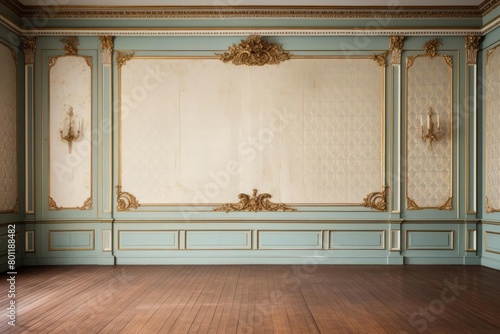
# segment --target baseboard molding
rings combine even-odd
[[[36,261],[28,261],[31,263],[25,263],[25,265],[114,265],[114,258],[112,257],[85,258],[81,257],[56,257],[52,258],[37,258]]]
[[[481,260],[481,265],[484,266],[488,267],[493,269],[500,270],[500,260],[486,257],[482,257]]]
[[[462,265],[466,264],[463,257],[405,257],[404,264],[411,265]]]

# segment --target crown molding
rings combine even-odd
[[[485,0],[480,5],[462,6],[336,6],[191,6],[77,6],[53,5],[50,1],[37,6],[25,6],[17,0],[0,0],[0,3],[21,18],[36,19],[46,18],[57,19],[79,19],[90,18],[94,19],[127,18],[153,19],[164,18],[269,18],[351,18],[355,19],[372,18],[480,18],[498,7],[500,0]]]

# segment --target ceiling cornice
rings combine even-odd
[[[159,18],[273,18],[403,18],[480,18],[498,7],[500,0],[486,0],[477,6],[359,6],[353,7],[331,6],[130,6],[126,7],[120,6],[56,6],[52,5],[36,6],[24,6],[17,0],[0,0],[0,3],[21,18],[67,19],[82,18],[102,19],[119,18],[140,18],[144,19]]]

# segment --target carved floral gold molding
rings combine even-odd
[[[481,36],[474,36],[468,35],[470,36],[465,36],[466,60],[468,65],[477,64],[477,55],[481,38]]]
[[[72,36],[70,37],[65,37],[60,40],[64,45],[64,49],[66,53],[66,55],[74,55],[78,54],[78,48],[79,42],[77,38],[77,37]]]
[[[101,46],[102,60],[103,64],[111,64],[113,49],[114,46],[113,41],[113,36],[99,36]]]
[[[270,211],[274,212],[279,211],[296,211],[296,209],[290,207],[285,204],[279,203],[274,203],[269,200],[272,196],[268,193],[264,193],[257,195],[257,189],[253,189],[253,193],[251,196],[247,194],[241,193],[237,197],[241,200],[236,203],[227,203],[213,209],[213,211],[224,211],[227,213],[231,211],[248,211],[252,212],[265,211]]]
[[[389,49],[391,54],[391,64],[401,64],[401,55],[402,53],[404,36],[397,36],[393,35],[391,36],[390,37],[390,45]]]
[[[122,186],[121,185],[117,185],[116,187],[117,191],[117,210],[120,211],[126,211],[130,209],[131,208],[137,209],[140,205],[135,196],[127,192],[123,192],[122,190]]]
[[[290,59],[290,54],[284,50],[280,45],[266,41],[261,39],[261,36],[257,35],[251,35],[246,40],[242,40],[240,44],[236,45],[234,44],[223,54],[217,54],[220,58],[220,60],[226,63],[230,62],[235,65],[239,65],[258,66],[278,64],[282,62]]]
[[[65,55],[53,56],[49,57],[48,66],[49,70],[55,65],[57,61],[60,57],[71,56],[75,56],[83,58],[91,69],[93,68],[92,56],[79,55],[77,47],[79,44],[77,37],[67,37],[59,39],[64,44],[63,48],[65,51]]]
[[[376,61],[379,66],[386,67],[387,65],[387,56],[389,52],[390,51],[386,51],[386,52],[379,54],[373,54],[371,58],[372,58],[372,60]]]
[[[22,39],[23,45],[23,49],[25,57],[25,64],[34,64],[36,47],[36,37],[34,36],[28,36],[30,37],[25,37]]]
[[[135,53],[134,52],[126,53],[128,52],[117,51],[116,54],[116,63],[118,68],[120,68],[126,64],[126,62],[132,59]]]
[[[57,211],[62,209],[62,207],[59,207],[55,201],[51,196],[48,196],[48,209],[53,211]]]
[[[387,186],[383,186],[381,191],[379,192],[373,192],[367,195],[363,200],[363,206],[372,208],[381,211],[386,211],[387,207],[387,202],[386,200],[387,194],[386,192]]]
[[[453,206],[452,208],[453,197],[449,196],[447,199],[442,205],[435,207],[420,207],[414,200],[409,197],[407,197],[407,210],[413,210],[432,209],[437,209],[442,211],[447,210],[452,210]]]
[[[93,202],[92,197],[89,197],[84,203],[82,206],[78,207],[77,208],[77,209],[82,210],[91,210],[93,207]]]
[[[443,45],[439,43],[438,39],[435,39],[425,42],[423,47],[425,55],[426,56],[432,59],[436,56],[444,57],[443,58],[447,65],[453,68],[453,60],[451,56],[447,55],[443,55],[437,54],[437,48]],[[407,57],[407,61],[406,68],[410,68],[413,64],[416,58],[417,58],[423,55],[413,55]]]

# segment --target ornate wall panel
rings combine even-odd
[[[500,211],[500,117],[500,83],[498,79],[500,76],[500,50],[498,46],[487,52],[486,61],[486,85],[485,89],[486,93],[486,119],[485,123],[486,127],[486,212],[490,213]]]
[[[91,91],[92,73],[92,61],[90,57],[74,55],[49,57],[49,60],[49,194],[49,210],[56,210],[69,208],[86,210],[92,208],[91,158],[92,152],[91,135],[92,95]]]
[[[360,205],[368,194],[379,191],[384,183],[383,136],[385,69],[369,57],[347,58],[317,58],[293,59],[278,65],[256,66],[233,66],[212,58],[185,59],[149,57],[133,57],[119,67],[120,106],[119,153],[119,194],[126,195],[128,201],[141,205],[156,204],[197,204],[235,202],[239,193],[251,193],[252,189],[271,194],[276,202],[315,204],[339,204]]]
[[[451,209],[452,195],[452,72],[451,57],[438,55],[432,58],[418,55],[407,57],[407,162],[406,166],[407,180],[407,209],[413,210],[425,208]],[[428,112],[431,108],[432,112],[431,121],[435,123],[436,128],[440,127],[439,139],[430,144],[422,140],[422,125],[427,129],[428,119]]]
[[[17,74],[16,73],[16,56],[10,48],[0,43],[0,110],[0,213],[14,212],[18,212],[18,173],[17,150],[17,114],[16,91]]]

